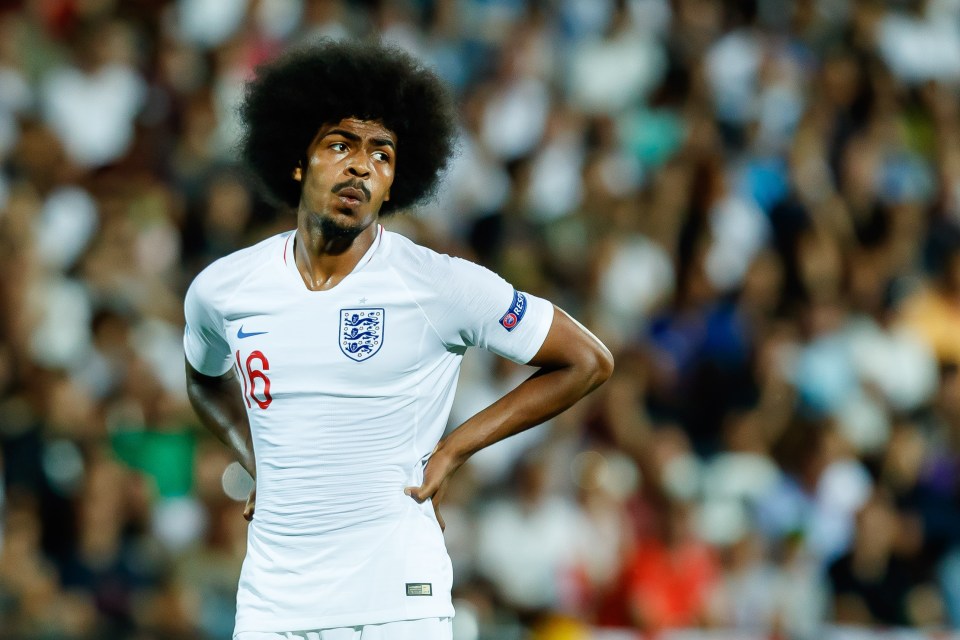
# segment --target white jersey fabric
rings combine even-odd
[[[244,632],[235,636],[235,640],[452,640],[452,618],[427,618],[423,619],[397,621],[374,625],[365,625],[308,631],[286,632]]]
[[[352,273],[330,291],[309,291],[296,268],[293,250],[295,232],[286,232],[217,260],[196,277],[186,296],[184,348],[189,363],[202,374],[216,376],[237,369],[251,428],[257,465],[257,502],[239,584],[235,632],[319,629],[453,615],[450,562],[431,503],[418,504],[402,490],[420,484],[425,463],[444,432],[454,395],[461,359],[467,348],[475,345],[524,364],[541,348],[552,322],[553,307],[548,301],[517,291],[499,276],[471,262],[435,253],[379,226],[377,238]]]

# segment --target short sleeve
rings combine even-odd
[[[479,347],[524,365],[532,359],[543,344],[552,324],[554,309],[549,301],[518,290],[501,277],[486,268],[458,258],[440,256],[430,264],[430,277],[434,290],[424,311],[448,347]]]
[[[192,367],[202,374],[214,377],[222,375],[228,371],[232,365],[230,349],[223,332],[223,318],[216,310],[212,293],[216,290],[211,285],[209,273],[203,272],[195,279],[188,290],[184,302],[185,324],[183,344],[186,358]]]

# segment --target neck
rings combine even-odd
[[[378,226],[374,221],[355,232],[342,230],[322,223],[314,216],[300,215],[294,244],[294,255],[297,267],[308,289],[316,291],[332,289],[355,269],[361,259],[371,247],[377,236]]]

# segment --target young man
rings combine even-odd
[[[450,155],[455,127],[449,100],[437,78],[404,53],[377,45],[328,43],[288,54],[262,70],[249,87],[242,110],[246,130],[241,153],[271,195],[297,212],[297,227],[214,262],[195,279],[185,298],[188,396],[202,421],[231,448],[257,482],[256,513],[248,502],[248,545],[239,585],[236,640],[318,639],[323,640],[439,640],[451,638],[451,567],[443,542],[439,507],[447,478],[476,451],[560,413],[609,378],[613,366],[609,352],[591,333],[547,301],[518,291],[485,268],[431,251],[383,229],[377,219],[429,196]],[[473,345],[539,368],[526,382],[443,437],[463,353]]]

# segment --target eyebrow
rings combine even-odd
[[[320,138],[322,139],[332,135],[338,135],[354,142],[361,141],[361,137],[353,132],[337,128],[327,132]],[[388,147],[396,150],[394,142],[388,138],[372,138],[371,141],[375,146]]]

